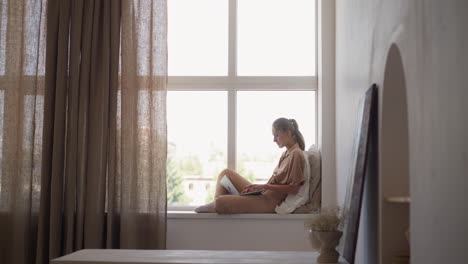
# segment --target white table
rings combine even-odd
[[[209,264],[231,264],[235,263],[248,264],[315,264],[318,252],[286,251],[222,251],[200,250],[142,250],[86,249],[52,260],[51,264],[89,264],[93,263],[100,264],[157,264],[168,263],[172,264],[176,263]],[[339,264],[347,264],[342,259]]]

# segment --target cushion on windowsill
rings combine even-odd
[[[319,210],[321,205],[321,164],[320,153],[316,145],[312,145],[307,151],[304,151],[305,163],[306,161],[304,173],[305,183],[300,188],[297,194],[289,194],[281,204],[274,209],[278,214],[297,213],[295,214],[313,213]]]

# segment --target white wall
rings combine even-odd
[[[250,214],[240,215],[227,215],[183,213],[169,213],[167,224],[167,249],[213,250],[261,250],[284,251],[310,251],[311,249],[304,226],[304,219],[309,216],[299,215]]]
[[[318,140],[321,153],[322,189],[322,206],[337,206],[336,193],[335,135],[335,35],[335,0],[318,0],[318,40],[318,75],[320,76],[318,80],[318,121],[319,125],[318,136]]]
[[[411,242],[411,263],[466,263],[468,258],[468,204],[465,200],[468,183],[468,102],[468,88],[466,83],[468,74],[468,1],[462,0],[352,0],[338,0],[336,14],[336,42],[336,142],[337,198],[339,203],[343,203],[347,178],[350,174],[352,162],[351,157],[359,99],[372,82],[379,85],[379,96],[383,96],[382,89],[392,89],[382,86],[386,56],[391,44],[395,43],[401,52],[406,80],[408,108],[410,192],[412,201],[410,208]],[[361,259],[356,263],[372,263],[366,260],[364,249],[361,247],[358,254]]]

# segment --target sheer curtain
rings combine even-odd
[[[87,1],[69,0],[0,0],[0,145],[1,149],[0,202],[0,263],[47,263],[50,259],[83,248],[165,248],[166,222],[166,190],[165,179],[166,145],[166,91],[167,59],[166,0],[91,0]]]

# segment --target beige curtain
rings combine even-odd
[[[166,17],[166,0],[91,0],[85,1],[71,0],[13,1],[1,0],[0,39],[0,136],[1,140],[0,219],[0,263],[47,263],[51,259],[82,248],[165,248],[166,207],[165,163],[166,159],[166,79],[167,72]]]

